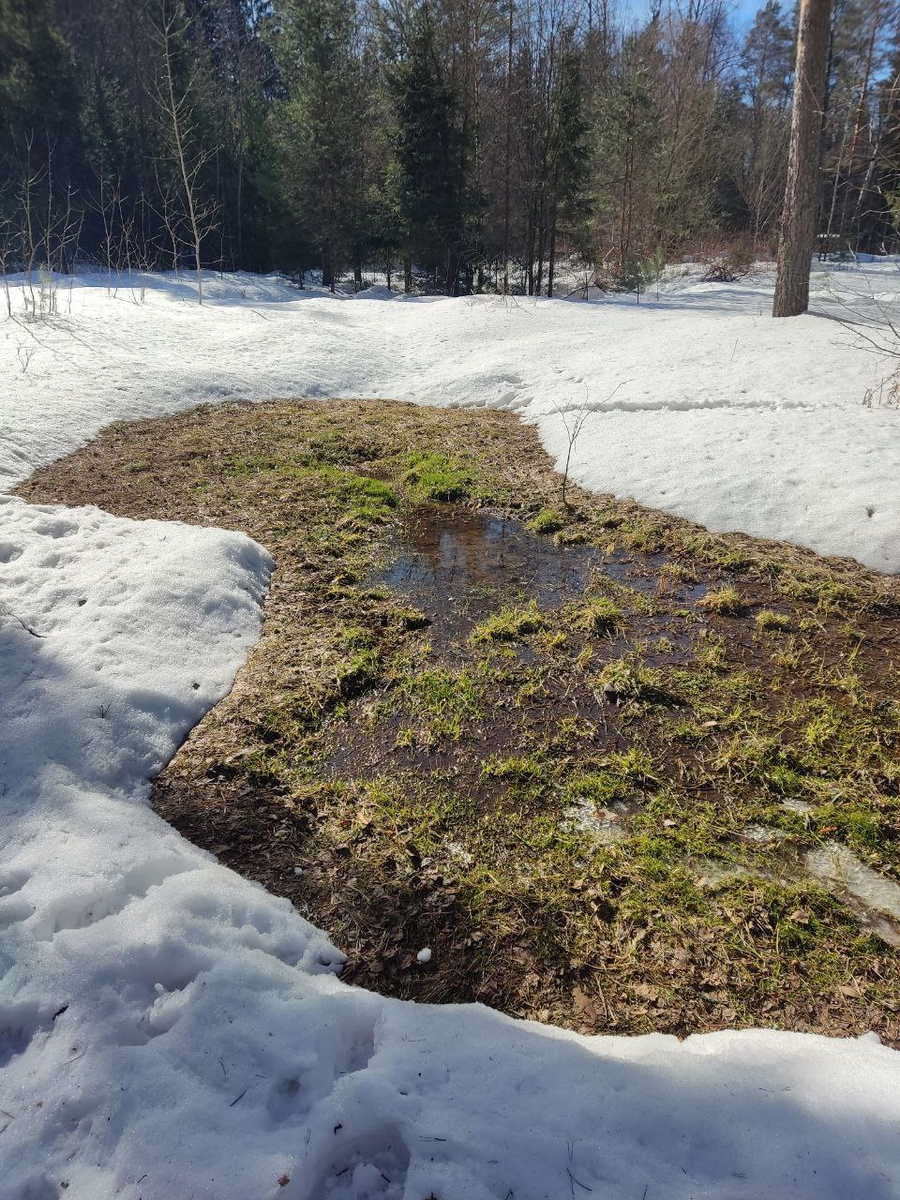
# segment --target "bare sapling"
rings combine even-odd
[[[622,381],[598,404],[591,404],[588,386],[584,384],[584,397],[577,407],[564,407],[553,400],[553,408],[561,419],[566,434],[567,444],[561,483],[561,504],[566,508],[570,507],[567,497],[570,470],[572,458],[578,440],[589,415],[594,412],[602,411],[602,406],[610,400],[627,381]]]
[[[154,26],[161,51],[162,75],[156,89],[156,97],[164,115],[182,197],[183,211],[196,271],[198,303],[203,304],[202,248],[204,240],[217,229],[218,208],[215,202],[203,197],[202,172],[213,156],[212,151],[197,148],[197,127],[192,114],[196,73],[190,73],[185,83],[177,82],[175,58],[177,44],[187,27],[187,22],[178,11],[168,15],[163,4],[159,22]],[[167,228],[174,244],[177,236],[167,213],[166,220]]]
[[[64,202],[57,202],[53,169],[53,145],[48,147],[46,164],[34,171],[30,166],[31,140],[27,137],[25,172],[19,188],[19,255],[25,274],[24,304],[26,318],[33,320],[48,320],[58,314],[58,287],[56,273],[68,273],[74,264],[83,221],[83,212],[74,202],[75,194],[70,186],[66,188]]]
[[[841,311],[834,319],[852,336],[857,347],[875,356],[884,363],[893,364],[880,380],[865,391],[862,401],[863,407],[900,407],[900,294],[900,289],[885,294],[883,279],[879,273],[871,274],[861,270],[865,292],[855,291],[851,300],[835,286],[828,275],[828,295]],[[900,281],[900,264],[894,264],[894,270]]]
[[[8,318],[12,316],[12,297],[9,279],[9,274],[12,262],[11,246],[12,222],[10,218],[5,218],[0,224],[0,272],[3,278],[4,293]]]

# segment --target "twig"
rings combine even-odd
[[[29,634],[37,638],[43,638],[46,636],[39,633],[28,625],[23,619],[6,609],[5,614],[14,620]]]
[[[574,1187],[576,1185],[586,1192],[590,1192],[593,1190],[590,1187],[584,1184],[576,1178],[568,1167],[566,1168],[570,1181],[570,1186],[573,1198],[575,1194]]]

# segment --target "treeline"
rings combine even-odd
[[[374,266],[416,285],[452,293],[490,288],[554,293],[558,262],[578,260],[612,287],[688,250],[740,242],[747,255],[772,248],[784,189],[793,69],[793,14],[769,0],[743,35],[735,35],[724,0],[653,1],[643,20],[600,0],[0,0],[0,269],[69,268],[78,256],[112,267],[321,270],[323,283]],[[882,0],[839,0],[833,21],[822,137],[820,244],[828,250],[895,250],[900,209],[900,55],[896,7]]]

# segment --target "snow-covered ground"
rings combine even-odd
[[[609,1200],[900,1198],[900,1056],[870,1038],[842,1041],[769,1031],[691,1037],[587,1038],[506,1018],[481,1007],[433,1008],[385,1000],[337,980],[338,950],[290,908],[189,845],[148,809],[149,778],[171,755],[188,729],[228,687],[258,633],[269,556],[240,534],[154,522],[129,522],[92,509],[47,508],[0,496],[0,1200],[326,1199],[553,1200],[594,1195]],[[784,537],[900,571],[900,413],[859,403],[884,368],[852,346],[840,325],[816,317],[770,322],[765,282],[733,288],[691,285],[655,304],[337,299],[295,293],[277,279],[211,280],[205,308],[179,300],[191,285],[156,279],[111,297],[98,280],[58,292],[63,315],[46,325],[0,319],[0,488],[78,445],[112,419],[144,416],[231,397],[382,395],[445,404],[490,404],[519,409],[558,453],[565,406],[598,405],[577,445],[581,479],[716,524]]]
[[[897,364],[854,346],[854,335],[834,319],[860,310],[877,317],[873,300],[890,301],[900,290],[900,268],[893,262],[815,272],[813,314],[789,320],[771,320],[771,278],[763,274],[737,285],[703,285],[693,277],[673,280],[658,301],[621,296],[596,301],[380,298],[387,292],[376,288],[352,300],[295,290],[276,277],[214,277],[206,285],[208,304],[197,307],[191,282],[145,276],[110,296],[103,273],[59,285],[58,304],[65,315],[51,325],[25,326],[0,318],[0,368],[2,375],[0,482],[20,478],[40,462],[69,451],[112,419],[145,416],[225,398],[258,399],[291,396],[388,397],[441,405],[482,405],[511,409],[536,422],[550,451],[560,457],[567,441],[558,408],[592,409],[576,445],[574,475],[587,485],[692,518],[715,530],[735,530],[797,542],[827,554],[850,555],[879,570],[900,572],[900,409],[863,405],[865,394]]]

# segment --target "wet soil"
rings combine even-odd
[[[597,546],[576,544],[558,545],[552,538],[531,533],[519,520],[486,511],[436,504],[419,506],[392,535],[387,546],[388,564],[372,573],[369,582],[389,586],[426,614],[432,623],[432,642],[442,650],[465,636],[503,602],[535,600],[541,609],[555,609],[585,593],[595,572],[650,596],[666,591],[672,599],[693,603],[707,591],[705,584],[669,588],[663,581],[660,570],[671,560],[661,554],[636,557],[620,551],[606,556]]]
[[[391,532],[384,546],[384,562],[365,579],[366,586],[383,587],[425,616],[427,623],[417,639],[428,651],[419,666],[457,671],[484,669],[486,650],[471,639],[479,624],[506,607],[535,604],[539,613],[552,615],[592,594],[602,594],[606,581],[618,586],[618,594],[654,597],[653,612],[629,615],[627,635],[560,634],[551,654],[528,636],[492,646],[498,665],[491,678],[489,702],[469,716],[464,737],[421,734],[416,740],[403,734],[416,723],[415,703],[398,698],[396,682],[369,691],[329,724],[324,769],[328,779],[375,778],[389,771],[412,771],[477,802],[478,810],[519,807],[524,789],[484,770],[488,760],[511,757],[528,747],[552,743],[566,721],[581,726],[577,757],[588,763],[594,756],[623,749],[626,744],[615,707],[595,686],[590,675],[576,669],[576,660],[588,650],[597,667],[641,648],[643,662],[653,667],[686,664],[693,654],[695,637],[705,621],[686,622],[682,606],[699,600],[707,590],[705,584],[671,585],[661,572],[670,560],[664,555],[604,554],[597,546],[558,543],[533,533],[511,516],[453,505],[417,505]]]

